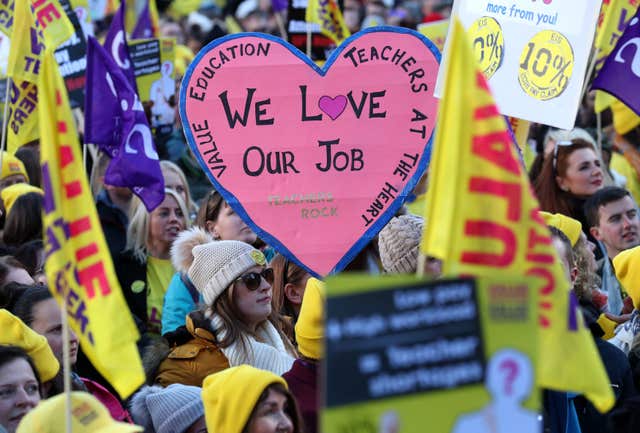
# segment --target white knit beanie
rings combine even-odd
[[[173,384],[165,388],[158,386],[145,386],[133,396],[131,404],[131,413],[135,423],[144,427],[146,432],[154,431],[156,433],[183,433],[200,418],[204,415],[204,409],[201,397],[201,388],[179,384]]]
[[[411,214],[397,216],[391,219],[387,225],[380,231],[378,238],[379,252],[383,267],[386,273],[395,274],[408,273],[412,273],[416,272],[419,246],[424,226],[424,221],[421,217]]]
[[[263,266],[267,263],[264,254],[250,245],[240,241],[224,240],[226,241],[215,241],[196,246],[192,249],[193,261],[188,270],[188,276],[202,296],[207,306],[211,306],[220,294],[245,272],[257,265]]]

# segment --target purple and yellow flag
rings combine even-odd
[[[619,39],[615,47],[605,62],[592,85],[592,89],[598,89],[606,92],[616,97],[635,112],[640,115],[640,63],[637,58],[637,51],[640,45],[640,8],[630,21],[625,31]]]
[[[16,80],[11,80],[9,94],[8,128],[7,133],[7,150],[13,154],[21,146],[39,138],[38,115],[38,89],[36,84],[28,81]]]
[[[42,60],[42,69],[39,82],[42,185],[45,193],[43,224],[45,228],[45,271],[53,294],[59,304],[66,306],[70,325],[79,336],[82,348],[94,366],[113,386],[123,399],[132,394],[144,381],[145,377],[136,344],[139,334],[119,286],[85,173],[74,121],[71,114],[65,88],[52,53],[48,50]]]
[[[14,6],[15,0],[4,0],[0,2],[0,31],[6,35],[6,36],[11,37],[12,33],[13,21],[14,21],[13,16]]]
[[[485,79],[477,64],[470,42],[461,23],[456,19],[450,36],[451,54],[447,69],[443,98],[439,108],[438,127],[431,166],[425,218],[427,223],[420,249],[424,254],[442,259],[446,276],[489,276],[495,274],[532,277],[535,283],[531,288],[539,293],[539,331],[540,347],[536,377],[538,385],[545,388],[584,394],[601,412],[610,409],[615,402],[609,381],[590,333],[584,325],[575,297],[570,291],[546,225],[539,213],[539,205],[532,193],[527,174],[521,165],[504,117],[500,115]]]
[[[594,70],[597,74],[601,69],[622,35],[631,19],[634,15],[640,4],[640,0],[603,0],[602,4],[595,37],[594,45],[596,49],[596,61]],[[612,104],[615,98],[609,94],[600,91],[596,91],[595,104],[595,112],[601,112]]]

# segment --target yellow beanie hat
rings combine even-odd
[[[555,227],[564,233],[571,242],[571,244],[574,248],[580,237],[582,230],[582,226],[580,222],[574,219],[558,213],[554,214],[544,211],[540,212],[547,225]]]
[[[304,294],[299,316],[295,328],[295,334],[299,352],[304,356],[308,358],[318,360],[323,358],[324,352],[324,314],[325,290],[323,282],[315,278],[309,278]]]
[[[632,299],[635,308],[640,307],[640,246],[625,250],[614,257],[613,262],[614,267],[617,278],[627,293]]]
[[[19,197],[28,193],[35,192],[44,195],[43,190],[39,188],[26,183],[18,183],[9,186],[3,189],[0,193],[0,197],[3,201],[7,216],[13,206],[13,205]]]
[[[142,432],[143,428],[139,426],[114,420],[105,406],[94,396],[85,392],[73,391],[70,396],[71,429],[72,433],[131,433]],[[66,396],[61,394],[42,401],[36,408],[27,413],[18,426],[16,433],[63,433],[67,431],[65,423]]]
[[[2,171],[0,174],[0,179],[4,179],[12,175],[20,174],[24,175],[28,182],[29,179],[26,170],[22,161],[13,155],[7,152],[3,152],[2,159]]]
[[[614,128],[617,133],[622,135],[629,132],[640,124],[640,117],[623,103],[616,99],[612,104],[611,107],[613,115]]]
[[[286,383],[283,378],[273,373],[246,365],[236,366],[205,377],[202,388],[202,394],[207,430],[210,432],[241,433],[249,420],[252,412],[264,390],[272,384],[280,384],[288,389]]]
[[[58,372],[60,368],[59,364],[52,351],[46,338],[34,331],[18,318],[5,309],[0,309],[0,340],[0,344],[16,346],[24,349],[33,360],[42,382],[46,382],[54,378]]]

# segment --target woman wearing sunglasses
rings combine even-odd
[[[541,210],[553,213],[560,213],[580,221],[583,225],[583,230],[587,227],[583,209],[584,202],[589,197],[604,186],[604,172],[599,158],[592,144],[582,139],[574,139],[570,141],[559,141],[555,143],[553,151],[546,157],[540,174],[534,184],[534,189],[540,203]]]
[[[184,324],[186,314],[195,309],[197,303],[202,301],[199,296],[197,291],[187,276],[191,254],[192,244],[179,240],[173,244],[171,253],[173,266],[178,271],[173,277],[165,294],[162,318],[162,335],[172,332]],[[258,245],[264,245],[242,219],[226,202],[216,190],[212,190],[207,196],[198,212],[195,225],[203,229],[210,236],[209,240],[235,240],[244,242],[260,248]]]
[[[203,307],[187,315],[186,326],[173,333],[172,340],[177,343],[160,365],[155,375],[155,381],[163,386],[173,383],[200,386],[207,375],[235,366],[246,364],[280,375],[289,370],[294,360],[294,349],[275,324],[278,314],[272,307],[272,296],[273,270],[266,267],[266,260],[263,253],[244,242],[236,241],[220,241],[206,242],[207,238],[202,229],[193,229],[183,233],[180,237],[190,237],[194,246],[191,251],[191,262],[188,268],[188,276],[205,301]]]

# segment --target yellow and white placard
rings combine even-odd
[[[590,49],[593,41],[601,0],[585,0],[578,2],[551,0],[547,1],[515,0],[455,0],[453,14],[460,19],[468,33],[481,69],[489,81],[490,87],[502,114],[566,129],[573,127],[580,100]],[[441,68],[435,95],[440,95],[443,84],[442,68]],[[457,55],[446,47],[443,62],[447,62],[447,56]]]

